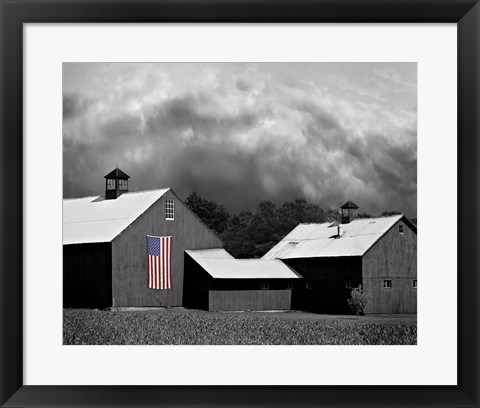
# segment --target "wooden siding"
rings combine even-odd
[[[63,245],[63,308],[104,308],[112,306],[111,277],[111,243],[99,243],[97,244],[85,244]]]
[[[112,241],[113,306],[117,307],[126,306],[181,306],[183,302],[184,262],[184,251],[188,249],[198,249],[223,248],[223,242],[201,222],[199,218],[185,206],[181,200],[170,190],[155,203],[143,214],[118,236]],[[146,235],[167,236],[172,236],[172,289],[166,290],[147,289],[148,269],[146,246]],[[175,220],[165,220],[165,199],[175,199]]]
[[[314,258],[288,259],[282,260],[287,264],[302,275],[304,279],[300,282],[296,282],[292,296],[292,309],[324,313],[347,314],[352,313],[348,305],[347,301],[350,296],[351,289],[346,287],[347,282],[351,282],[352,287],[357,287],[362,281],[361,269],[362,265],[361,257],[341,257],[337,258],[331,257],[329,258]],[[311,288],[307,288],[307,283],[311,284]]]
[[[225,290],[219,291],[209,290],[209,311],[236,311],[259,310],[291,310],[291,294],[292,290]]]
[[[366,307],[365,313],[417,313],[417,290],[413,286],[413,280],[417,278],[417,237],[415,232],[400,219],[363,257],[362,264],[364,289],[369,297],[369,302]],[[392,288],[383,288],[383,280],[392,280]],[[399,233],[399,225],[403,225],[403,234]]]
[[[289,284],[293,283],[299,286],[301,279],[215,279],[212,281],[212,285],[211,289],[216,290],[258,290],[262,289],[262,285],[266,284],[268,288],[263,290],[284,290],[289,288]]]

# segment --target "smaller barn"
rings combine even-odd
[[[186,250],[184,293],[184,303],[186,307],[214,311],[267,310],[290,310],[294,286],[301,280],[301,276],[281,261],[276,259],[267,260],[255,259],[236,259],[223,249],[208,249],[206,250]]]
[[[279,259],[299,273],[305,280],[303,287],[294,291],[291,308],[322,313],[346,314],[351,312],[347,302],[353,288],[362,285],[369,299],[364,313],[417,313],[417,227],[402,214],[385,217],[358,219],[358,207],[350,201],[341,207],[341,222],[314,224],[300,224],[271,249],[262,259]]]

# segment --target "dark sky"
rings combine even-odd
[[[415,63],[262,63],[256,64],[208,63],[155,63],[149,64],[111,63],[63,63],[63,185],[65,198],[100,194],[104,192],[104,176],[117,165],[130,176],[130,191],[172,187],[183,199],[194,189],[206,198],[224,204],[233,212],[255,208],[260,200],[268,199],[277,203],[302,197],[327,209],[336,207],[351,199],[365,212],[376,214],[384,210],[400,210],[410,217],[417,217],[417,69]]]

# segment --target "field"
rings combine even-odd
[[[185,310],[181,308],[168,309],[109,311],[79,309],[64,309],[63,314],[63,345],[240,345],[378,345],[382,344],[409,345],[416,344],[417,338],[416,316],[333,316],[299,312],[269,313],[263,312],[221,313]]]

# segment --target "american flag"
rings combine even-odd
[[[148,270],[148,288],[155,289],[172,289],[171,261],[171,248],[172,238],[171,236],[161,237],[147,235]]]

